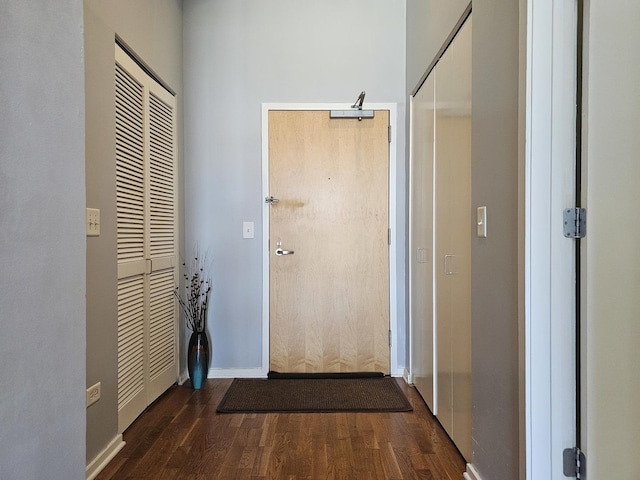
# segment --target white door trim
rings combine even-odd
[[[389,313],[391,336],[390,359],[390,371],[392,376],[402,376],[403,371],[398,369],[397,324],[397,261],[396,257],[397,245],[396,191],[397,133],[398,116],[396,103],[366,103],[366,110],[388,110],[391,129],[391,137],[389,147],[389,228],[391,228],[391,243],[389,251]],[[315,110],[350,109],[352,105],[344,103],[262,103],[262,201],[269,196],[269,148],[268,114],[270,110]],[[269,256],[268,245],[270,236],[269,225],[269,211],[267,206],[263,205],[262,229],[263,233],[263,302],[262,307],[263,321],[262,344],[262,373],[265,377],[269,370],[270,353],[269,348]]]
[[[521,267],[524,263],[524,303],[523,340],[524,382],[523,389],[525,468],[526,479],[562,480],[562,450],[575,445],[575,291],[574,241],[562,237],[562,209],[574,206],[575,105],[576,91],[576,0],[522,0],[521,6],[526,2],[526,65],[523,74],[526,87],[524,118],[524,192],[520,195],[524,217],[524,255],[520,255]]]

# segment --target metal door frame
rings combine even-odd
[[[389,226],[391,230],[389,252],[389,320],[391,335],[390,358],[390,371],[392,376],[402,376],[404,372],[398,365],[397,278],[397,253],[398,237],[397,214],[396,210],[397,200],[397,131],[398,119],[396,103],[366,103],[366,110],[389,110],[390,136],[389,153]],[[268,116],[270,110],[304,111],[330,110],[351,110],[351,104],[345,103],[262,103],[262,200],[270,195],[269,190],[269,131]],[[263,294],[262,313],[263,317],[262,346],[262,363],[261,374],[266,377],[269,370],[270,354],[269,335],[270,329],[269,306],[270,308],[269,279],[270,266],[269,243],[270,233],[269,208],[264,204],[262,220]]]

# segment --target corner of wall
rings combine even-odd
[[[473,465],[468,463],[466,468],[466,472],[464,472],[463,476],[464,480],[483,480]]]
[[[98,475],[115,456],[125,445],[125,443],[121,434],[119,434],[108,444],[106,448],[95,457],[86,467],[86,480],[94,480]]]

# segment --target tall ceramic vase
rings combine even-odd
[[[190,338],[188,348],[188,372],[194,389],[201,389],[204,385],[207,378],[209,367],[209,344],[206,332],[193,332]]]

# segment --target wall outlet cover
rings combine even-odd
[[[101,395],[101,381],[86,389],[86,407],[88,407],[99,400]]]

